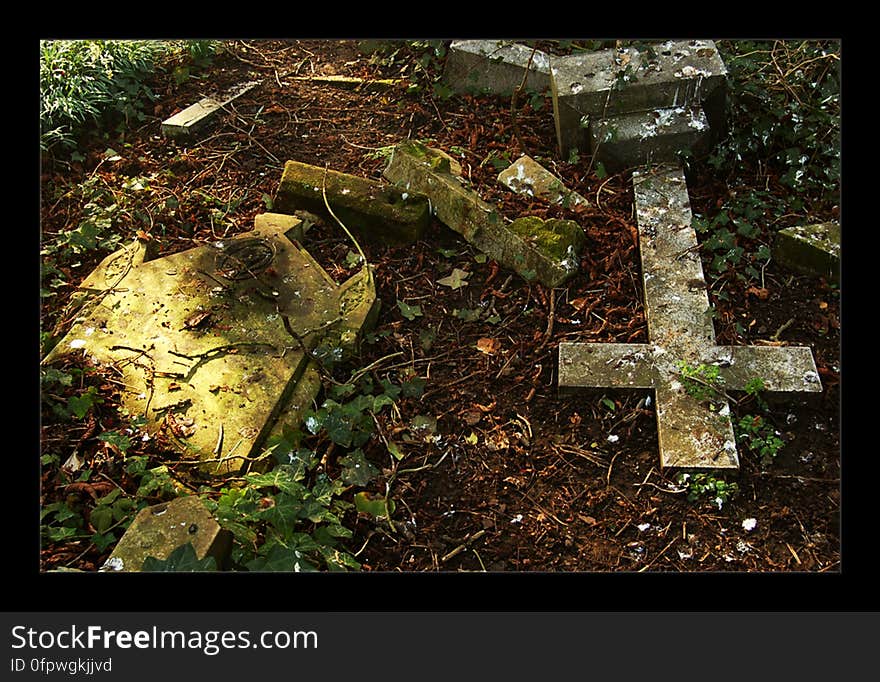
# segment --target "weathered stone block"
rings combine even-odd
[[[323,195],[326,189],[327,202],[332,210],[348,229],[364,237],[396,244],[409,243],[419,239],[430,221],[430,211],[427,199],[413,191],[401,192],[398,188],[368,179],[294,161],[287,161],[273,204],[275,211],[291,214],[298,209],[306,210],[333,220],[326,208]]]
[[[619,116],[597,121],[590,126],[590,149],[596,161],[601,161],[608,171],[615,172],[641,165],[671,163],[678,160],[678,156],[685,148],[698,157],[710,149],[710,128],[704,113],[700,107],[687,108],[679,107],[672,109],[661,109]]]
[[[565,205],[570,207],[590,205],[588,201],[578,193],[567,189],[561,180],[531,158],[524,155],[499,174],[498,181],[515,192],[539,198],[553,204]]]
[[[774,243],[773,256],[780,263],[792,269],[805,274],[824,277],[833,282],[839,282],[840,260],[840,224],[832,222],[818,224],[790,227],[779,231]]]
[[[702,106],[712,127],[723,125],[724,89],[726,81],[726,69],[712,40],[691,40],[686,41],[669,41],[641,49],[633,47],[554,58],[551,69],[551,88],[559,149],[563,156],[567,156],[573,148],[586,149],[586,130],[595,121],[613,116],[657,109]]]
[[[434,150],[414,142],[407,142],[396,147],[384,172],[385,176],[408,191],[413,190],[426,194],[430,199],[435,214],[441,221],[500,264],[529,279],[537,278],[543,285],[551,287],[560,286],[578,270],[578,257],[585,239],[583,232],[577,225],[568,221],[551,221],[549,225],[538,219],[539,225],[532,220],[524,219],[516,224],[507,225],[497,209],[484,201],[473,191],[465,187],[463,179],[451,173],[448,158]]]
[[[218,569],[222,569],[228,558],[231,548],[232,537],[230,532],[222,529],[197,496],[184,496],[171,501],[142,509],[135,518],[100,571],[140,572],[147,557],[166,560],[174,550],[188,543],[193,545],[197,559],[201,560],[209,556],[214,557]]]
[[[510,96],[521,84],[528,68],[528,77],[525,86],[526,90],[543,91],[550,87],[550,57],[544,53],[519,44],[501,40],[458,40],[451,43],[448,52],[444,78],[449,87],[459,93],[483,93]]]
[[[259,82],[255,81],[239,85],[222,95],[204,98],[180,112],[165,120],[161,125],[161,132],[170,137],[188,137],[207,123],[216,113],[235,99],[255,87]]]

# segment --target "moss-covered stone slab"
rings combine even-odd
[[[607,171],[614,173],[630,168],[650,164],[674,163],[685,149],[698,158],[707,152],[711,145],[710,127],[701,106],[687,108],[682,107],[653,110],[603,119],[591,124],[589,132],[590,148],[596,162],[602,162]]]
[[[443,80],[454,92],[505,95],[511,95],[522,83],[527,73],[526,88],[532,91],[545,91],[550,85],[550,57],[545,53],[508,40],[455,40],[449,45]]]
[[[835,283],[839,282],[840,270],[840,224],[832,222],[790,227],[779,231],[773,244],[773,257],[780,263],[800,273],[823,277]]]
[[[188,543],[192,544],[197,560],[201,561],[213,556],[217,569],[223,568],[231,551],[232,537],[230,532],[222,529],[197,496],[183,496],[170,501],[145,508],[139,512],[100,570],[108,572],[138,572],[142,570],[145,561],[149,556],[159,560],[167,560],[174,550]]]
[[[499,174],[497,181],[517,193],[542,199],[550,203],[568,207],[589,206],[589,201],[575,191],[567,189],[562,180],[527,155],[523,155]]]
[[[588,142],[586,133],[592,123],[605,118],[657,109],[702,106],[712,129],[723,127],[726,74],[726,68],[712,40],[686,40],[657,43],[640,49],[632,47],[577,54],[553,59],[551,67],[551,87],[558,146],[564,158],[574,149],[586,151]]]
[[[97,304],[76,320],[67,334],[43,360],[47,365],[67,355],[84,355],[96,364],[116,366],[120,377],[122,407],[132,416],[144,415],[149,428],[162,430],[185,459],[213,474],[238,473],[259,458],[261,446],[279,414],[287,409],[290,396],[296,396],[298,415],[317,390],[310,378],[297,390],[297,386],[310,367],[311,353],[320,343],[339,348],[340,353],[357,341],[358,326],[374,316],[375,288],[368,268],[339,287],[306,251],[285,235],[296,226],[287,221],[260,221],[255,231],[136,265],[96,296]]]
[[[401,191],[397,188],[380,182],[291,160],[286,162],[281,180],[272,206],[276,212],[290,214],[298,210],[309,211],[333,221],[324,201],[324,193],[334,214],[354,233],[373,240],[400,245],[420,239],[430,220],[430,211],[427,199],[415,191]]]
[[[819,392],[822,388],[811,350],[804,347],[740,347],[716,345],[708,298],[684,175],[679,168],[661,167],[649,172],[635,172],[633,177],[649,339],[647,344],[561,343],[558,350],[558,384],[561,391],[584,388],[655,389],[660,467],[693,470],[736,470],[740,464],[728,408],[714,411],[687,392],[681,363],[694,370],[702,365],[718,367],[722,390],[745,390],[751,380],[762,379],[765,391]]]
[[[406,191],[416,191],[427,195],[437,218],[491,258],[529,280],[534,279],[549,287],[559,287],[578,271],[580,253],[585,242],[583,230],[571,221],[543,221],[537,218],[521,218],[507,225],[497,208],[482,200],[477,193],[465,186],[464,179],[454,173],[448,155],[415,142],[406,142],[396,147],[384,172],[384,176]]]
[[[217,112],[230,103],[259,84],[259,80],[238,85],[226,92],[212,97],[206,97],[165,120],[161,125],[161,130],[164,135],[171,137],[187,138],[208,123]]]

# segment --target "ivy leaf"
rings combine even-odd
[[[360,492],[354,495],[355,506],[358,512],[365,513],[377,518],[386,518],[386,506],[384,498],[371,498],[367,492]],[[396,506],[393,500],[389,499],[387,506],[388,513],[394,514]]]
[[[471,274],[468,272],[458,268],[454,268],[452,272],[449,276],[437,280],[437,283],[451,288],[455,291],[468,284],[465,280]]]
[[[401,312],[401,313],[406,319],[411,321],[423,315],[420,305],[410,305],[401,300],[397,300],[397,305]]]
[[[175,549],[165,561],[149,555],[145,560],[141,570],[145,572],[190,572],[217,571],[216,561],[213,556],[207,556],[199,561],[192,543],[188,543]]]
[[[364,486],[372,480],[378,475],[379,470],[366,459],[362,450],[358,448],[345,457],[341,458],[338,462],[344,467],[341,473],[341,478],[346,484],[351,485]]]

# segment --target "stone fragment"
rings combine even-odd
[[[597,121],[589,128],[590,150],[596,162],[601,162],[609,172],[615,173],[633,167],[650,164],[674,163],[684,150],[689,150],[693,156],[701,156],[710,149],[710,127],[701,107],[660,109],[617,116]]]
[[[723,128],[726,70],[713,41],[709,40],[667,41],[641,48],[629,47],[568,56],[553,59],[551,71],[551,89],[559,150],[564,158],[574,149],[587,150],[586,132],[594,122],[610,117],[667,108],[702,106],[711,127],[717,130]]]
[[[108,572],[140,572],[147,557],[165,560],[178,548],[188,543],[192,544],[198,561],[210,556],[214,558],[218,569],[223,569],[231,551],[232,537],[230,532],[221,528],[197,496],[182,496],[171,501],[144,508],[139,512],[100,570]]]
[[[401,191],[397,188],[373,180],[294,161],[287,161],[273,204],[274,211],[291,214],[300,209],[309,211],[333,221],[325,205],[324,192],[331,209],[347,228],[358,235],[395,244],[409,243],[420,239],[429,222],[430,212],[427,199],[413,191]]]
[[[569,207],[588,206],[589,202],[578,193],[567,189],[561,179],[554,175],[527,155],[524,155],[499,174],[498,181],[513,191],[522,194],[539,198],[553,204],[565,205]]]
[[[522,83],[528,67],[528,76],[524,89],[532,91],[543,91],[550,87],[550,57],[542,52],[514,42],[501,40],[455,40],[449,46],[444,75],[445,82],[455,93],[469,93],[511,95]]]
[[[396,147],[384,172],[386,177],[407,191],[418,191],[428,196],[437,218],[491,258],[528,279],[536,279],[548,287],[560,286],[578,270],[580,252],[585,242],[583,230],[572,221],[543,221],[539,219],[519,219],[508,225],[497,209],[484,201],[472,190],[465,186],[463,178],[452,173],[448,158],[436,150],[408,141]]]
[[[815,276],[822,276],[835,283],[839,282],[840,264],[840,224],[832,222],[792,227],[778,231],[773,248],[773,257],[780,263],[800,273]]]
[[[161,125],[162,133],[170,137],[187,137],[205,125],[220,110],[234,100],[258,85],[260,81],[254,81],[241,84],[222,94],[212,97],[204,98],[167,119]]]
[[[295,76],[290,79],[297,82],[306,82],[320,85],[337,87],[341,89],[356,90],[360,90],[368,92],[386,91],[409,82],[405,79],[367,79],[337,75],[329,75],[327,76]]]
[[[716,346],[710,309],[684,175],[681,169],[662,167],[633,175],[649,344],[561,343],[558,352],[558,384],[561,391],[586,387],[655,389],[661,467],[699,470],[738,469],[739,461],[729,410],[714,411],[687,393],[680,362],[693,369],[703,366],[717,366],[724,390],[744,390],[752,379],[762,379],[766,391],[822,391],[811,349],[803,347]]]

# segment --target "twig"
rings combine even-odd
[[[644,572],[660,558],[671,546],[675,543],[676,539],[673,539],[647,564],[637,572]]]
[[[523,155],[528,155],[528,149],[520,134],[516,113],[517,113],[517,101],[519,96],[524,90],[530,71],[533,58],[537,50],[536,46],[532,51],[525,69],[521,83],[512,93],[510,109],[511,123],[513,130],[514,136]]]
[[[771,338],[772,341],[779,341],[780,334],[784,331],[794,323],[796,319],[792,318],[786,322],[779,327],[775,333]]]
[[[467,545],[482,537],[487,532],[484,530],[479,530],[471,536],[466,536],[465,540],[458,546],[442,557],[439,562],[444,563],[458,554],[468,547]]]

